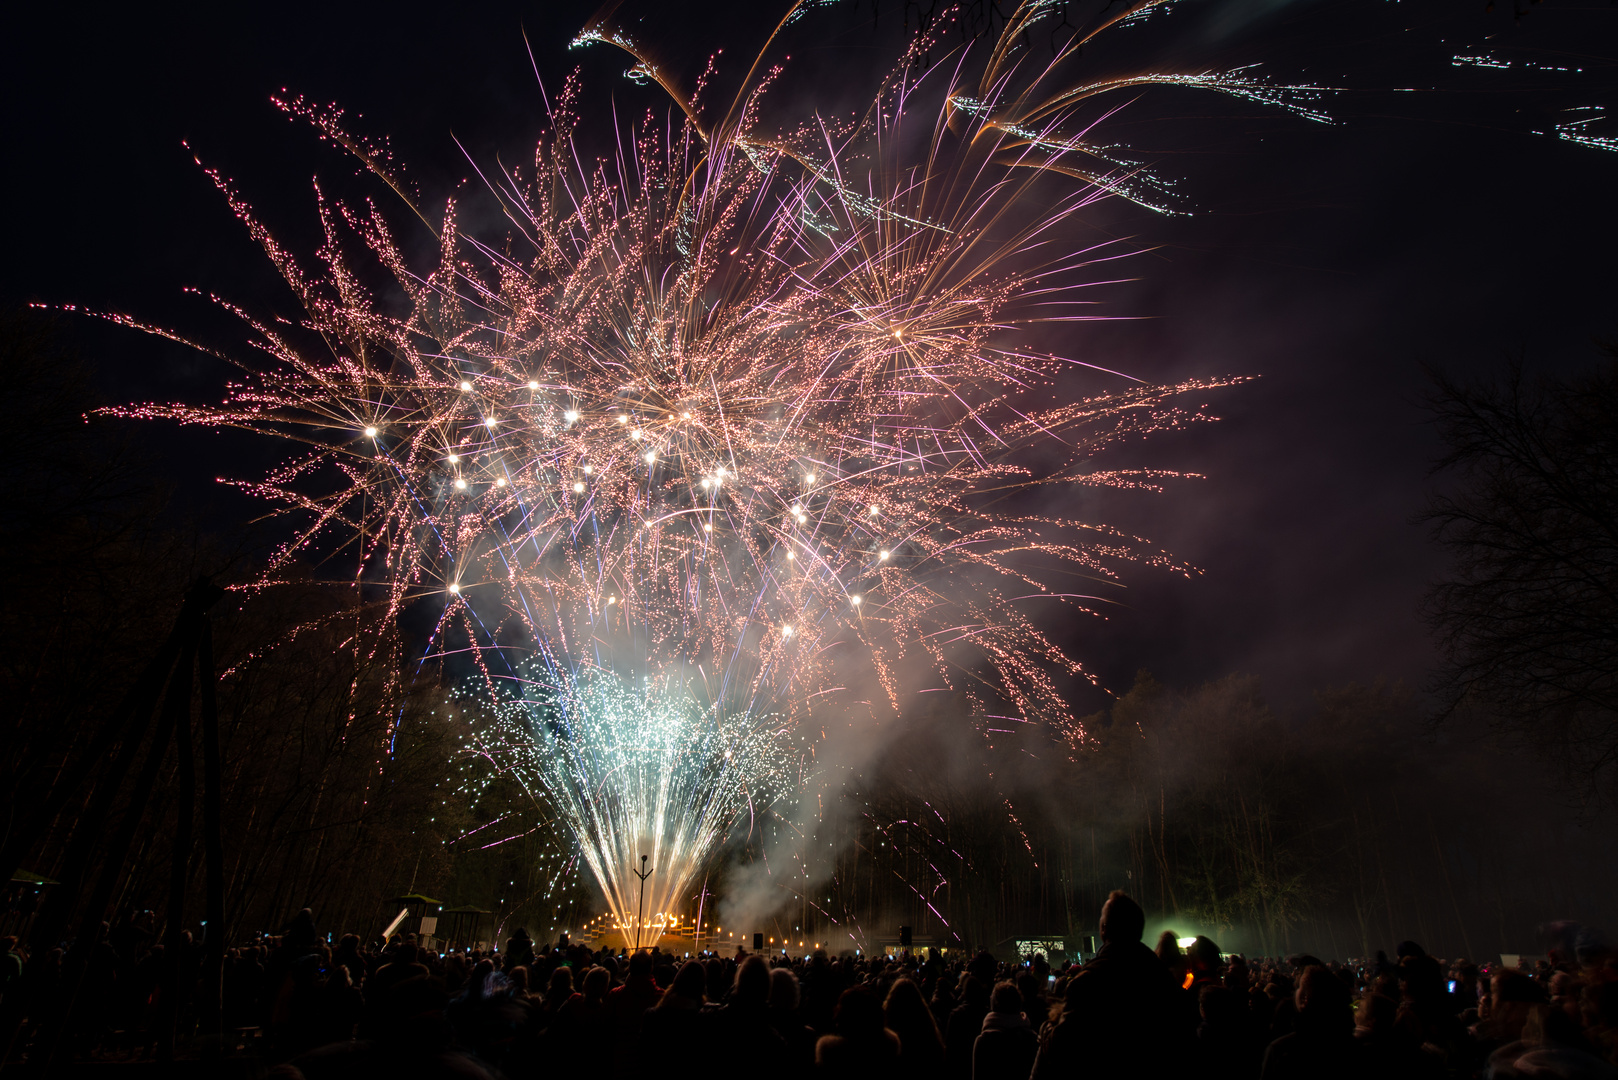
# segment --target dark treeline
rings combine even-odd
[[[0,710],[7,752],[0,756],[0,844],[7,873],[61,880],[77,864],[81,881],[115,880],[105,911],[88,911],[82,894],[12,882],[2,931],[28,937],[41,927],[40,903],[62,909],[47,924],[70,932],[151,910],[162,934],[182,791],[180,762],[173,746],[162,755],[147,799],[133,799],[139,765],[157,738],[155,724],[140,734],[130,770],[111,775],[122,744],[113,727],[120,708],[169,633],[190,588],[205,577],[227,585],[252,578],[255,554],[232,549],[174,514],[149,456],[124,425],[95,418],[85,370],[46,320],[10,315],[0,326],[0,365],[11,374],[0,398],[0,421],[11,436],[16,496],[0,502],[0,571],[8,599],[0,609]],[[264,593],[229,592],[209,614],[218,701],[226,925],[245,934],[277,927],[308,904],[339,925],[383,927],[396,911],[387,901],[415,887],[497,910],[537,891],[518,875],[533,861],[525,844],[461,855],[449,841],[470,826],[472,812],[451,782],[460,745],[444,719],[440,672],[425,668],[400,682],[397,650],[376,647],[375,616],[358,593],[316,583],[317,568],[308,584]],[[186,905],[193,925],[203,911],[203,833],[190,831]],[[200,696],[191,700],[193,807],[201,804]],[[113,794],[100,835],[89,835],[85,815],[99,793]],[[133,830],[126,858],[109,851],[109,840],[128,821]],[[488,798],[512,801],[498,784]],[[36,940],[36,952],[59,942]]]
[[[822,834],[839,854],[814,902],[790,907],[820,941],[846,938],[848,927],[816,916],[822,900],[879,939],[902,922],[938,945],[1002,947],[1015,938],[1089,935],[1088,918],[1113,887],[1130,887],[1159,926],[1209,934],[1230,947],[1268,956],[1303,950],[1334,957],[1366,956],[1404,938],[1418,937],[1454,956],[1536,951],[1536,927],[1563,916],[1611,922],[1618,868],[1611,856],[1615,822],[1604,808],[1577,805],[1578,779],[1561,784],[1540,757],[1509,753],[1487,740],[1428,726],[1422,699],[1403,686],[1354,686],[1321,691],[1309,713],[1288,719],[1268,707],[1255,678],[1231,677],[1186,690],[1171,689],[1143,674],[1109,711],[1085,718],[1087,737],[1065,755],[1046,746],[1035,759],[1016,745],[991,755],[965,741],[904,740],[845,801],[851,812],[826,824]]]

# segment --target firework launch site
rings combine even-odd
[[[39,166],[10,170],[0,336],[11,491],[0,503],[0,709],[8,724],[0,768],[0,1075],[533,1077],[741,1067],[972,1080],[1142,1076],[1618,1076],[1618,806],[1618,329],[1615,56],[1593,51],[1618,14],[1554,1],[1458,14],[1437,0],[1103,0],[492,3],[465,10],[109,14],[93,28],[37,10],[8,69],[8,141]],[[1475,176],[1558,197],[1497,201]]]

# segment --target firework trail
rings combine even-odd
[[[464,234],[452,201],[440,218],[425,213],[380,146],[346,132],[339,112],[295,99],[280,102],[380,175],[437,234],[437,265],[414,267],[381,211],[319,197],[324,236],[315,271],[277,243],[223,176],[214,178],[302,303],[297,323],[240,313],[262,354],[218,406],[142,404],[115,413],[250,430],[284,440],[295,452],[269,476],[240,486],[282,507],[297,527],[256,586],[287,580],[310,562],[334,567],[391,618],[415,604],[438,612],[431,653],[469,657],[499,722],[467,747],[517,776],[572,831],[620,926],[635,925],[640,854],[651,858],[645,914],[674,911],[716,844],[803,779],[825,727],[894,718],[907,701],[907,672],[962,692],[978,711],[1040,721],[1069,741],[1081,737],[1063,687],[1089,674],[1039,628],[1063,609],[1094,612],[1125,561],[1186,570],[1166,554],[1103,525],[1034,512],[1040,487],[1157,487],[1169,473],[1099,469],[1095,456],[1123,439],[1204,419],[1181,399],[1224,382],[1140,386],[1073,401],[1059,387],[1080,362],[1027,347],[1029,327],[1086,319],[1082,290],[1120,250],[1063,244],[1063,223],[1111,193],[1147,202],[1167,188],[1093,134],[1102,100],[1167,84],[1231,93],[1317,117],[1305,88],[1267,86],[1246,74],[1148,72],[1089,82],[1059,81],[1086,41],[1169,5],[1147,0],[1107,13],[1038,65],[1016,43],[1057,5],[1023,3],[997,39],[920,63],[937,42],[919,38],[863,115],[771,128],[763,104],[784,69],[764,48],[739,90],[718,108],[678,92],[647,51],[602,15],[580,37],[633,52],[639,73],[675,93],[679,113],[633,126],[612,157],[592,162],[576,144],[579,87],[564,86],[531,166],[483,174],[511,227],[495,240]],[[407,666],[394,628],[374,645]],[[1084,181],[1052,199],[1045,181],[1058,174]],[[796,4],[782,27],[818,5]]]

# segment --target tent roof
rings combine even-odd
[[[56,881],[32,871],[24,869],[18,869],[11,877],[11,882],[31,884],[43,886],[56,885],[60,883]]]

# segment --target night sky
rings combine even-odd
[[[1169,219],[1117,203],[1096,211],[1097,225],[1153,250],[1128,262],[1130,281],[1105,291],[1106,312],[1120,319],[1073,330],[1068,352],[1151,381],[1234,373],[1262,377],[1214,399],[1223,423],[1141,447],[1134,458],[1207,474],[1162,496],[1112,496],[1083,510],[1156,540],[1206,571],[1190,582],[1137,572],[1128,603],[1078,650],[1111,687],[1125,689],[1138,667],[1180,684],[1242,671],[1259,675],[1276,703],[1301,706],[1315,687],[1383,678],[1422,682],[1433,655],[1416,606],[1442,563],[1417,524],[1439,445],[1423,419],[1424,365],[1487,375],[1519,352],[1532,370],[1565,371],[1596,362],[1595,338],[1618,339],[1618,155],[1545,135],[1579,105],[1618,109],[1618,4],[1544,2],[1515,17],[1509,0],[1487,13],[1483,0],[1191,0],[1159,36],[1178,66],[1226,67],[1262,59],[1271,78],[1347,88],[1326,102],[1340,123],[1328,127],[1204,97],[1144,99],[1119,121],[1120,137],[1154,151],[1198,213]],[[39,4],[7,15],[4,37],[4,231],[0,305],[38,301],[113,309],[229,342],[230,324],[180,290],[188,285],[291,314],[293,301],[184,147],[226,172],[289,245],[307,252],[316,227],[309,179],[351,177],[353,165],[268,104],[281,87],[344,106],[364,132],[387,135],[425,193],[441,196],[470,173],[454,138],[479,160],[527,157],[544,117],[523,31],[548,89],[582,65],[588,114],[651,103],[656,95],[626,83],[621,53],[565,49],[593,3],[404,6],[263,5],[233,13]],[[223,365],[130,332],[75,318],[66,327],[94,370],[102,400],[218,400]],[[147,430],[154,465],[172,475],[176,509],[228,535],[252,508],[211,481],[221,470],[251,475],[275,450],[202,431]],[[840,72],[886,62],[903,6],[884,2],[874,31],[867,1],[827,13],[821,50],[801,60],[791,92],[835,103]],[[759,5],[686,4],[669,50],[699,59],[718,45],[745,52]],[[1456,67],[1455,55],[1496,57],[1509,68]]]

